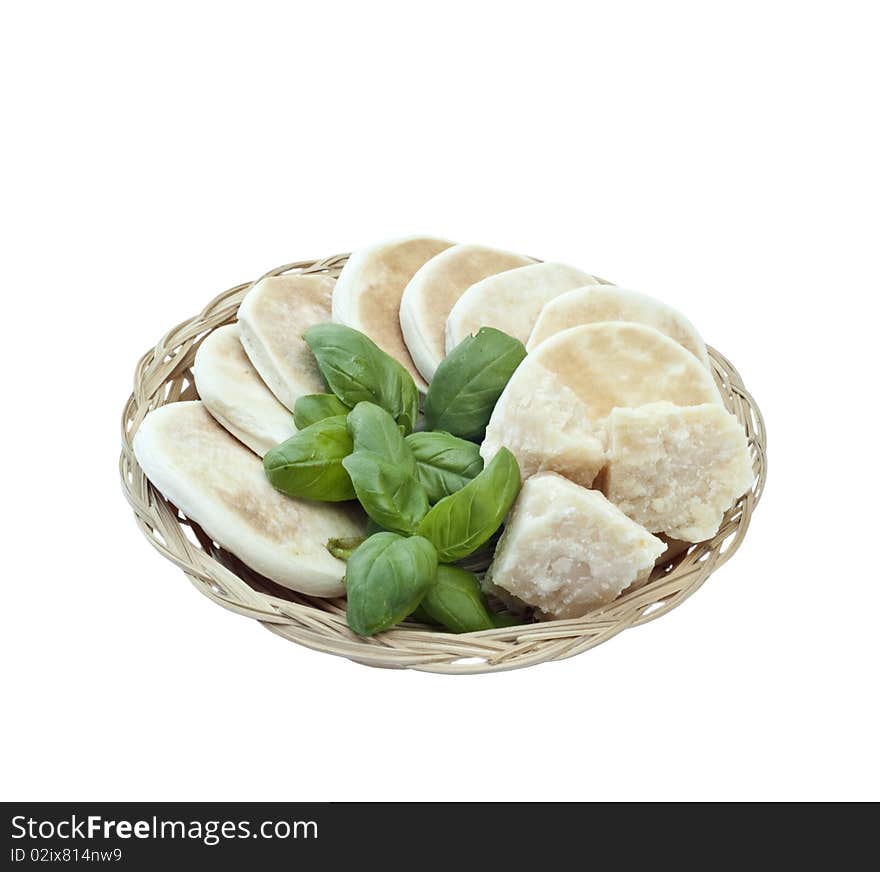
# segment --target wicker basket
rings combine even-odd
[[[199,344],[211,330],[235,320],[239,305],[251,283],[233,287],[212,300],[200,314],[171,329],[136,365],[134,390],[123,411],[120,469],[124,491],[145,537],[159,552],[178,566],[200,592],[222,606],[260,621],[267,629],[294,642],[367,665],[459,674],[508,670],[571,657],[612,638],[626,628],[642,625],[672,610],[698,589],[712,572],[728,560],[741,544],[763,489],[766,473],[766,436],[761,414],[731,363],[714,349],[709,349],[713,370],[725,404],[745,427],[753,455],[756,485],[728,512],[716,536],[658,565],[648,584],[579,619],[551,621],[460,635],[436,631],[419,624],[406,623],[369,639],[351,633],[346,623],[344,599],[325,600],[294,593],[256,574],[215,544],[199,527],[186,519],[152,487],[134,457],[132,439],[146,413],[164,404],[197,398],[191,368]],[[290,272],[319,273],[337,277],[348,256],[340,255],[323,260],[287,264],[266,274],[277,275]]]

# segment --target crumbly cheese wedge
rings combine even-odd
[[[718,530],[724,514],[753,484],[754,474],[745,431],[734,416],[715,403],[682,408],[667,402],[658,402],[635,408],[613,410],[608,419],[608,464],[602,483],[604,492],[624,513],[653,532],[660,532],[687,542],[698,542],[711,538]]]
[[[493,327],[526,342],[543,306],[558,295],[578,287],[600,283],[597,278],[565,264],[547,262],[525,266],[483,279],[470,287],[461,295],[450,311],[446,324],[445,350],[448,355],[466,336],[476,333],[483,326]]]
[[[603,435],[604,421],[614,407],[634,407],[664,399],[682,406],[722,402],[718,390],[710,374],[689,351],[651,326],[621,322],[605,322],[565,329],[539,345],[518,367],[494,408],[480,452],[487,464],[503,445],[517,456],[523,477],[545,470],[558,472],[584,486],[589,486],[605,463]]]
[[[242,345],[261,378],[282,404],[292,411],[296,401],[302,395],[325,392],[326,388],[312,353],[302,338],[306,329],[316,324],[328,322],[331,317],[331,296],[334,285],[333,279],[319,275],[295,275],[263,278],[249,290],[239,308],[238,315]]]
[[[431,381],[438,366],[445,356],[445,334],[447,317],[456,301],[472,285],[489,276],[534,263],[532,258],[479,245],[454,245],[427,261],[415,274],[404,289],[400,304],[400,322],[405,342],[416,367],[427,382]]]
[[[515,372],[493,411],[480,452],[487,465],[502,446],[506,446],[516,457],[523,478],[548,470],[557,472],[588,488],[605,464],[603,434],[589,416],[587,407],[572,388],[562,382],[551,372],[540,365],[533,365],[527,356]]]
[[[600,285],[571,290],[547,302],[539,315],[528,341],[527,347],[530,352],[545,339],[563,330],[574,326],[605,321],[637,322],[651,326],[668,336],[693,353],[704,366],[709,367],[709,360],[705,344],[693,325],[679,312],[658,300],[643,294],[609,285]]]
[[[396,359],[410,371],[420,391],[425,392],[427,387],[412,359],[403,338],[399,316],[402,295],[406,286],[421,267],[432,258],[453,245],[450,241],[426,237],[411,237],[373,245],[353,253],[342,270],[333,293],[332,312],[333,320],[365,333],[383,350]]]
[[[283,586],[312,596],[331,597],[343,595],[344,563],[330,555],[325,546],[329,538],[362,536],[366,526],[365,516],[352,506],[296,500],[279,493],[268,483],[260,459],[227,432],[214,419],[200,401],[171,403],[148,413],[134,437],[134,451],[139,464],[153,485],[188,518],[200,525],[211,538],[257,572]]]
[[[629,586],[650,574],[657,558],[665,549],[665,544],[630,519],[599,492],[581,487],[555,473],[542,473],[525,481],[508,520],[487,576],[488,582],[536,608],[545,616],[556,618],[575,618],[612,601]]]
[[[193,370],[196,387],[202,402],[215,419],[231,433],[261,457],[274,446],[286,440],[296,432],[291,412],[283,406],[266,386],[252,365],[241,344],[238,325],[232,324],[217,328],[205,338],[196,354]]]

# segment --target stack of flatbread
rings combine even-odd
[[[301,336],[308,327],[330,320],[334,280],[320,275],[291,275],[265,278],[250,289],[240,307],[238,323],[216,329],[205,338],[197,352],[193,370],[200,401],[167,404],[147,415],[134,438],[134,450],[139,463],[155,487],[187,517],[202,527],[211,538],[265,577],[296,591],[322,597],[342,596],[344,563],[327,552],[327,540],[363,535],[367,518],[356,504],[335,504],[296,500],[275,490],[266,479],[261,459],[271,448],[296,433],[292,411],[298,396],[326,391],[314,358]]]
[[[410,237],[367,247],[351,255],[337,280],[315,274],[264,278],[245,295],[237,323],[214,330],[202,343],[193,366],[200,402],[167,405],[147,416],[134,441],[138,461],[156,487],[184,513],[247,564],[282,585],[317,596],[341,595],[344,564],[326,552],[328,538],[361,535],[366,519],[356,506],[299,501],[274,491],[263,474],[260,457],[296,432],[292,412],[298,397],[327,390],[301,334],[309,327],[332,319],[363,332],[407,369],[424,394],[447,355],[482,327],[494,327],[522,341],[528,352],[496,404],[480,451],[487,463],[503,445],[517,456],[523,479],[529,479],[499,546],[490,578],[496,589],[535,605],[547,616],[572,617],[609,600],[646,575],[671,539],[694,543],[714,536],[727,509],[752,485],[752,467],[744,430],[723,406],[703,339],[685,316],[656,299],[615,286],[577,268],[498,249],[428,237]],[[583,531],[573,551],[559,530]]]

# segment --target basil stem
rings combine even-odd
[[[342,560],[348,560],[357,548],[366,540],[367,536],[357,536],[359,537],[339,538],[332,538],[327,542],[325,546],[332,556]]]

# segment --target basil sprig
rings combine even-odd
[[[422,431],[407,436],[406,441],[415,460],[418,478],[427,493],[429,501],[433,504],[459,490],[475,477],[483,468],[483,462],[476,444],[453,436],[449,433]]]
[[[361,635],[370,636],[400,622],[417,607],[436,578],[438,563],[436,550],[426,539],[416,536],[405,538],[390,532],[381,532],[373,535],[354,552],[347,563],[344,582],[347,594],[347,621],[352,630]]]
[[[334,416],[320,421],[301,430],[266,454],[263,461],[264,469],[270,482],[275,488],[292,497],[335,502],[354,499],[356,494],[348,473],[343,465],[343,459],[351,453],[353,445],[344,416]]]
[[[429,387],[425,402],[425,417],[428,430],[441,430],[466,439],[482,440],[496,403],[513,373],[527,354],[522,342],[494,328],[482,327],[476,335],[465,338],[439,365]]]
[[[315,355],[319,369],[330,389],[342,403],[352,408],[362,401],[371,402],[387,410],[398,424],[404,427],[406,434],[412,431],[417,419],[419,404],[418,391],[410,374],[401,364],[384,352],[363,333],[340,324],[326,323],[310,327],[304,334],[304,339]]]
[[[294,423],[299,430],[330,417],[348,414],[349,408],[333,394],[314,394],[299,397],[296,401],[294,407]]]
[[[520,474],[516,458],[503,447],[485,469],[478,445],[469,440],[481,437],[500,393],[525,353],[522,343],[488,327],[461,344],[439,368],[426,400],[426,419],[433,431],[412,432],[418,412],[418,393],[409,373],[363,334],[335,323],[310,327],[304,336],[332,393],[301,396],[294,406],[294,422],[300,431],[265,455],[264,468],[272,486],[293,497],[327,501],[358,500],[370,518],[364,536],[328,540],[327,549],[335,557],[347,561],[345,578],[349,627],[361,635],[373,635],[412,615],[457,633],[484,630],[507,623],[489,610],[475,574],[460,566],[448,565],[474,553],[471,568],[492,551],[491,538],[501,526],[520,488]]]
[[[487,467],[462,489],[443,499],[430,509],[418,525],[414,532],[432,541],[442,562],[453,562],[469,555],[487,541],[499,528],[511,507],[519,491],[521,481],[518,463],[512,453],[507,448],[501,448]]]

